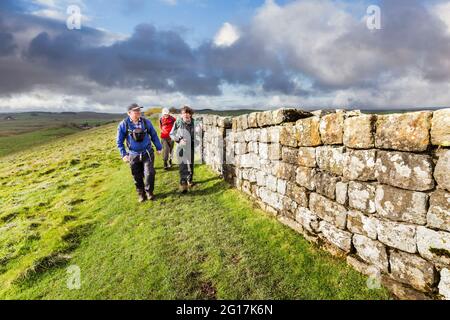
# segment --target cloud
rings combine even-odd
[[[373,86],[387,77],[395,77],[407,75],[412,71],[416,72],[431,80],[448,80],[450,76],[450,38],[446,35],[442,26],[419,1],[382,1],[381,8],[383,25],[381,30],[372,32],[366,28],[365,22],[347,13],[343,7],[330,1],[298,1],[282,7],[270,2],[260,10],[253,22],[253,37],[262,39],[261,45],[271,50],[282,52],[289,70],[297,71],[313,79],[317,88],[330,89],[339,89],[354,86]]]
[[[0,56],[5,56],[9,55],[13,53],[17,47],[14,42],[14,38],[12,34],[4,32],[0,32]]]
[[[214,38],[214,44],[219,47],[228,47],[232,45],[238,40],[240,36],[239,34],[239,30],[234,26],[227,22],[223,25]]]
[[[434,14],[446,25],[447,29],[447,34],[450,34],[450,2],[442,2],[432,6],[431,11]]]
[[[214,38],[196,47],[190,46],[181,33],[175,30],[162,30],[151,24],[139,24],[130,36],[118,36],[102,30],[87,27],[70,32],[62,21],[34,14],[8,0],[0,5],[0,108],[5,108],[10,104],[42,106],[47,99],[49,104],[80,108],[84,105],[103,110],[112,110],[132,100],[147,101],[157,104],[198,104],[202,107],[273,107],[281,105],[298,105],[309,107],[400,108],[450,106],[450,37],[447,15],[443,13],[450,3],[442,1],[427,7],[418,0],[380,1],[382,20],[382,30],[368,30],[364,17],[367,9],[364,5],[330,0],[299,0],[280,5],[268,0],[247,23],[236,26],[226,22]],[[55,8],[61,4],[48,0],[38,0],[40,8]]]

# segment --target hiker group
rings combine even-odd
[[[195,136],[196,124],[193,118],[194,111],[189,106],[184,106],[181,110],[181,117],[177,119],[171,115],[167,108],[162,109],[162,115],[159,120],[159,124],[161,135],[159,138],[156,130],[150,120],[143,117],[140,105],[132,104],[128,109],[128,117],[122,121],[118,127],[117,138],[117,145],[124,162],[129,163],[140,202],[155,199],[154,189],[156,172],[154,164],[155,162],[154,146],[158,154],[163,154],[164,170],[170,170],[173,165],[174,144],[177,143],[176,154],[179,167],[180,181],[180,191],[184,194],[194,187],[194,154],[196,141]]]

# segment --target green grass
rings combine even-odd
[[[12,136],[0,137],[0,157],[33,147],[47,143],[50,141],[81,131],[81,130],[74,127],[70,127],[66,127],[46,128],[31,132],[24,133]]]
[[[115,114],[108,114],[88,112],[81,112],[77,113],[71,112],[60,113],[38,112],[26,112],[22,113],[0,113],[0,157],[7,155],[36,146],[44,144],[54,140],[83,130],[87,127],[96,127],[120,120],[125,115]],[[15,120],[6,120],[10,116]]]
[[[177,194],[178,174],[176,170],[166,172],[162,170],[161,158],[157,156],[156,202],[138,205],[129,167],[120,161],[114,142],[116,125],[109,125],[80,133],[43,145],[41,149],[18,153],[0,159],[0,298],[5,299],[385,299],[389,297],[385,290],[369,290],[366,285],[366,278],[347,266],[343,260],[335,258],[310,244],[297,233],[279,223],[276,219],[253,207],[252,201],[236,190],[230,187],[205,166],[196,167],[196,180],[199,184],[191,194],[184,196]],[[67,268],[72,264],[81,269],[81,289],[72,291],[67,288]]]
[[[88,112],[65,112],[61,113],[39,112],[25,112],[23,113],[0,113],[0,137],[13,136],[24,133],[36,131],[50,128],[71,127],[82,126],[80,125],[97,126],[102,125],[114,121],[122,120],[126,115]],[[8,117],[11,117],[15,120],[7,120]]]

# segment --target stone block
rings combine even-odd
[[[433,228],[439,229],[450,232],[450,193],[439,189],[431,194],[430,201],[430,206],[427,215],[427,226]]]
[[[262,187],[262,186],[266,186],[266,175],[264,171],[260,171],[259,169],[256,174],[256,180],[257,186]]]
[[[266,112],[261,112],[257,113],[257,122],[259,127],[264,127],[272,125],[273,120],[272,111],[264,111]]]
[[[385,244],[389,246],[406,252],[413,253],[417,253],[416,234],[416,227],[412,225],[405,224],[383,220],[377,220],[377,228],[378,240]]]
[[[257,128],[258,126],[257,117],[258,113],[254,112],[248,115],[248,127],[251,128]]]
[[[417,247],[420,255],[424,258],[436,264],[441,265],[450,265],[450,233],[443,231],[436,231],[425,227],[419,226],[417,229]]]
[[[350,210],[347,214],[347,228],[350,232],[358,234],[363,235],[372,239],[375,240],[377,239],[377,220],[372,217],[366,216],[362,212],[354,210]]]
[[[277,143],[273,143],[268,145],[268,154],[269,160],[281,160],[282,158],[282,145]]]
[[[428,195],[425,193],[405,190],[385,185],[377,185],[375,200],[376,209],[379,215],[390,220],[404,222],[408,222],[420,225],[425,225],[427,220],[427,211]]]
[[[320,124],[320,118],[316,117],[312,117],[299,120],[295,123],[297,142],[298,140],[298,146],[303,147],[311,147],[318,146],[322,144],[320,136],[319,126]]]
[[[376,172],[378,182],[400,188],[415,191],[425,191],[433,189],[435,185],[433,177],[433,163],[431,157],[427,155],[407,153],[403,152],[392,152],[379,150],[377,153]]]
[[[315,168],[316,166],[316,149],[313,147],[300,147],[298,150],[298,154],[297,163],[298,165],[306,167]]]
[[[350,253],[352,246],[352,234],[346,231],[337,228],[333,225],[325,221],[321,221],[319,225],[319,232],[321,232],[324,239],[325,239],[340,249],[345,253]]]
[[[259,132],[259,142],[262,143],[270,143],[270,137],[268,132],[268,128],[260,128],[255,130]]]
[[[271,127],[267,128],[268,142],[275,144],[276,143],[277,145],[280,141],[280,138],[281,126],[274,126],[276,127]]]
[[[374,133],[376,117],[375,115],[361,115],[354,117],[350,117],[344,120],[344,132],[343,141],[345,146],[350,148],[357,149],[369,149],[374,147]]]
[[[284,147],[282,149],[282,160],[287,163],[293,164],[297,164],[298,159],[298,151],[296,148]]]
[[[431,129],[431,141],[433,145],[436,145],[446,147],[450,147],[450,108],[439,110],[433,112],[432,126]]]
[[[439,292],[439,293],[444,299],[449,300],[450,300],[450,270],[446,268],[445,268],[441,270],[440,275],[440,282],[438,286]]]
[[[336,200],[339,204],[343,205],[347,205],[348,201],[348,183],[344,182],[338,182],[336,185]]]
[[[339,144],[343,144],[343,138],[344,116],[344,112],[340,111],[323,116],[320,120],[320,127],[319,125],[321,139],[324,144],[332,145]]]
[[[316,148],[316,159],[318,167],[323,170],[327,171],[331,173],[339,176],[343,175],[344,151],[344,147],[324,146]]]
[[[345,229],[346,227],[347,211],[345,207],[316,193],[311,193],[310,196],[309,207],[311,211],[322,219],[332,224],[341,229]]]
[[[287,182],[286,180],[278,179],[277,183],[277,187],[276,191],[280,194],[283,195],[285,195],[287,190]]]
[[[316,169],[305,167],[298,166],[296,170],[296,180],[297,184],[308,189],[308,190],[313,191],[315,190],[315,181],[314,177],[316,173]]]
[[[265,180],[266,182],[266,188],[270,190],[271,191],[276,192],[277,190],[277,181],[278,181],[277,177],[276,177],[272,175],[267,175]]]
[[[389,264],[386,248],[383,244],[377,241],[371,239],[363,235],[355,234],[353,237],[353,245],[355,248],[358,256],[363,260],[369,263],[378,267],[382,272],[387,272]]]
[[[274,192],[264,187],[259,189],[259,195],[261,199],[264,203],[277,210],[282,210],[283,208],[282,196],[275,192]]]
[[[259,143],[258,148],[259,146],[258,153],[260,158],[266,160],[270,159],[269,158],[269,144],[265,143]]]
[[[430,140],[430,133],[432,113],[427,111],[421,112],[414,112],[398,114],[379,115],[377,121],[375,144],[376,148],[386,149],[390,149],[402,151],[414,151],[419,152],[427,150]]]
[[[436,270],[433,265],[427,261],[415,255],[394,250],[390,254],[390,261],[391,271],[393,278],[401,282],[409,285],[418,290],[425,292],[431,291],[436,282],[437,278]]]
[[[343,174],[344,178],[348,180],[371,181],[376,180],[375,170],[376,158],[376,150],[350,150],[345,153],[344,161]]]
[[[296,183],[292,182],[287,182],[286,195],[288,197],[295,201],[300,207],[304,207],[307,208],[309,203],[308,198],[308,194],[306,189],[297,185]]]
[[[287,122],[295,122],[300,119],[303,118],[310,117],[312,114],[309,112],[293,108],[284,108],[273,111],[272,116],[272,125],[278,125]]]
[[[387,275],[381,275],[381,284],[386,288],[394,295],[399,299],[404,300],[432,300],[429,296],[424,293],[414,289],[409,286],[399,282],[393,279]]]
[[[297,210],[296,217],[296,221],[297,221],[307,230],[312,233],[314,233],[318,232],[319,226],[319,222],[320,220],[317,215],[312,212],[308,209],[303,207],[299,207]]]
[[[441,153],[434,172],[434,176],[439,186],[447,190],[448,191],[450,191],[450,150],[447,150]]]
[[[276,166],[276,176],[281,179],[283,179],[289,181],[295,181],[296,177],[296,167],[293,165],[287,163],[279,162],[278,162]]]
[[[297,147],[298,145],[296,130],[295,126],[291,124],[286,124],[281,127],[280,132],[280,143],[284,146],[293,147]]]
[[[358,182],[350,181],[348,187],[348,192],[349,206],[352,208],[369,213],[376,213],[375,201],[375,197],[376,187],[374,184]]]
[[[347,256],[346,260],[348,265],[352,267],[359,272],[367,276],[376,277],[381,275],[381,272],[378,267],[368,264],[360,259],[353,256]]]
[[[234,150],[236,155],[241,155],[247,153],[247,144],[246,142],[240,143],[239,142],[234,144]]]
[[[336,185],[340,180],[341,179],[324,172],[317,172],[314,176],[315,183],[315,188],[316,192],[329,198],[330,199],[335,200],[336,194]]]
[[[252,153],[248,153],[248,154],[241,155],[239,158],[239,165],[243,168],[259,168],[260,164],[258,155]]]

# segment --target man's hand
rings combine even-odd
[[[131,162],[130,161],[130,159],[129,155],[127,155],[123,157],[122,160],[127,163]]]
[[[157,152],[160,156],[162,154],[162,150],[157,150]]]
[[[178,144],[184,146],[182,145],[186,145],[186,140],[183,138],[181,138],[178,143]]]

